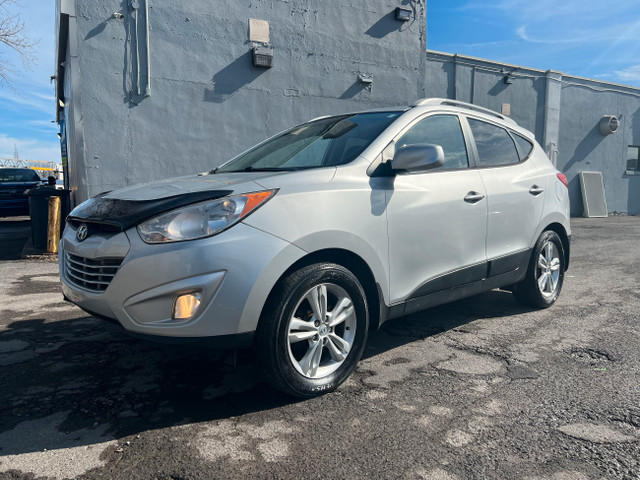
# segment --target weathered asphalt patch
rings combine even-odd
[[[624,442],[639,441],[638,437],[627,435],[619,431],[604,425],[589,423],[576,423],[559,427],[558,430],[567,435],[578,439],[585,440],[596,443],[607,443]]]
[[[287,422],[277,420],[264,423],[260,427],[247,423],[235,424],[229,421],[224,421],[207,427],[197,434],[193,442],[202,456],[210,461],[216,461],[223,458],[227,458],[234,461],[256,461],[259,457],[268,462],[275,462],[289,455],[289,442],[287,438],[299,429],[290,426]],[[255,450],[259,451],[259,456],[255,455]]]
[[[449,473],[445,470],[438,468],[430,471],[426,471],[421,469],[416,471],[416,473],[421,479],[426,480],[457,480],[458,477]]]
[[[507,374],[511,379],[516,380],[526,380],[535,379],[539,377],[539,373],[534,369],[526,365],[517,364],[507,366]]]
[[[457,447],[462,447],[473,441],[473,436],[466,432],[461,430],[453,430],[447,433],[446,442],[452,446]]]
[[[91,430],[85,429],[69,432],[61,432],[60,427],[67,417],[68,412],[59,412],[47,417],[21,422],[13,429],[0,434],[0,471],[16,470],[44,477],[61,479],[81,475],[94,468],[106,464],[100,457],[107,447],[118,444],[115,440],[105,435],[108,425],[101,425]]]
[[[30,343],[22,340],[9,340],[7,341],[0,341],[0,354],[7,353],[17,352],[25,349],[30,346]]]
[[[464,351],[457,350],[453,357],[436,365],[438,369],[448,370],[459,373],[473,375],[485,375],[498,373],[503,369],[503,365],[501,361],[486,355],[480,355],[474,354]]]

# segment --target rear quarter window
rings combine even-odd
[[[525,160],[531,153],[533,149],[533,144],[528,140],[518,134],[513,133],[513,137],[517,145],[521,161]]]

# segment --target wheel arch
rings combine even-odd
[[[294,262],[280,277],[272,288],[264,304],[260,319],[264,316],[265,309],[269,308],[273,303],[282,281],[293,272],[311,264],[327,262],[336,264],[348,269],[358,278],[365,292],[370,318],[369,329],[377,329],[386,318],[387,310],[380,287],[376,280],[372,270],[364,259],[350,250],[339,248],[328,248],[311,252]]]
[[[567,271],[569,266],[570,254],[570,239],[563,225],[557,222],[555,222],[546,226],[543,230],[544,231],[550,230],[555,232],[560,238],[562,242],[564,259],[565,261],[565,266],[564,270]]]

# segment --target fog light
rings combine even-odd
[[[201,301],[200,293],[191,293],[177,297],[174,303],[172,315],[172,319],[181,320],[191,318],[196,313]]]

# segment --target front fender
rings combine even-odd
[[[305,236],[293,242],[297,246],[310,253],[328,248],[346,250],[358,256],[368,265],[372,272],[376,283],[381,287],[385,304],[389,304],[388,294],[389,290],[388,272],[386,267],[387,263],[381,256],[376,248],[363,238],[350,232],[337,230],[328,230],[326,231],[316,232]]]

